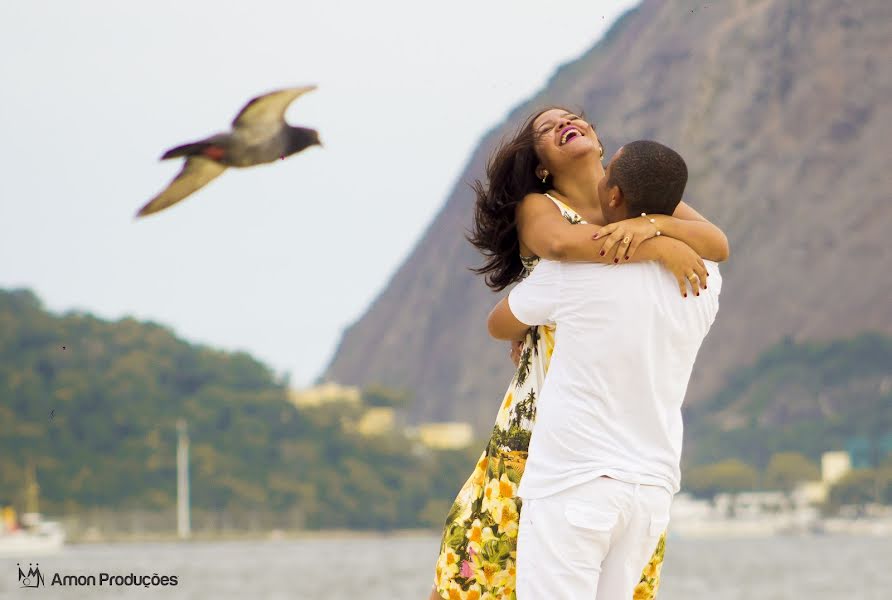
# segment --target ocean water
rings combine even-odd
[[[140,543],[74,545],[53,556],[18,560],[0,559],[0,598],[42,599],[133,598],[163,598],[173,600],[281,599],[318,600],[427,600],[439,539],[434,535],[393,536],[344,535],[294,540],[235,542]],[[660,600],[794,600],[887,600],[892,598],[892,539],[830,536],[755,539],[703,540],[669,540]],[[102,572],[116,575],[177,576],[178,585],[165,587],[51,586],[54,575],[94,575],[97,580]],[[44,576],[45,586],[37,589],[19,588],[17,562],[27,570],[29,562],[36,565]]]

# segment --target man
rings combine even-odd
[[[676,279],[656,263],[613,265],[543,261],[490,313],[489,332],[498,339],[516,340],[532,325],[556,323],[555,351],[537,406],[536,424],[518,494],[523,499],[517,557],[518,600],[631,599],[640,574],[667,525],[672,496],[679,491],[682,436],[681,407],[696,354],[717,313],[721,280],[717,265],[708,261],[709,284],[696,299],[682,299]],[[654,141],[637,141],[622,147],[611,161],[597,190],[605,220],[614,222],[643,214],[673,214],[687,182],[687,166],[676,152]]]

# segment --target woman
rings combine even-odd
[[[497,292],[528,274],[541,257],[553,260],[621,263],[638,260],[660,260],[679,280],[680,292],[686,296],[689,284],[695,296],[707,283],[707,274],[701,257],[723,262],[729,253],[724,234],[683,202],[672,216],[639,217],[604,227],[596,188],[604,173],[602,147],[593,126],[572,112],[556,106],[537,113],[528,118],[512,139],[498,149],[487,166],[488,186],[476,183],[475,227],[469,240],[488,258],[478,272],[486,275],[486,283]],[[516,547],[521,500],[515,496],[522,475],[535,416],[536,399],[544,381],[554,343],[554,329],[543,326],[531,328],[519,350],[518,369],[504,397],[489,444],[456,499],[446,521],[431,599],[514,600]],[[636,589],[633,600],[655,598],[666,538],[664,534]]]

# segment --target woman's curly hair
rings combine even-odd
[[[535,170],[540,161],[535,151],[536,134],[532,126],[535,119],[546,111],[556,108],[567,110],[559,106],[549,106],[530,115],[507,141],[503,141],[490,158],[486,166],[486,185],[477,179],[472,186],[476,195],[474,225],[467,238],[487,259],[481,267],[472,269],[475,273],[485,275],[486,284],[495,291],[500,291],[519,279],[523,269],[520,257],[516,217],[516,207],[526,195],[532,193],[543,193],[549,189],[550,185],[536,177]]]

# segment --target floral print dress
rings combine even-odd
[[[516,600],[516,555],[519,518],[522,502],[516,494],[523,473],[535,418],[537,395],[542,387],[554,347],[554,327],[539,326],[530,329],[525,339],[518,368],[502,401],[488,445],[481,455],[472,474],[464,484],[447,516],[435,573],[435,586],[441,597],[451,600]],[[665,547],[665,532],[634,591],[633,600],[651,600],[656,597]],[[584,223],[583,219],[567,205],[548,195],[571,224]],[[526,277],[539,261],[537,257],[522,257]]]

